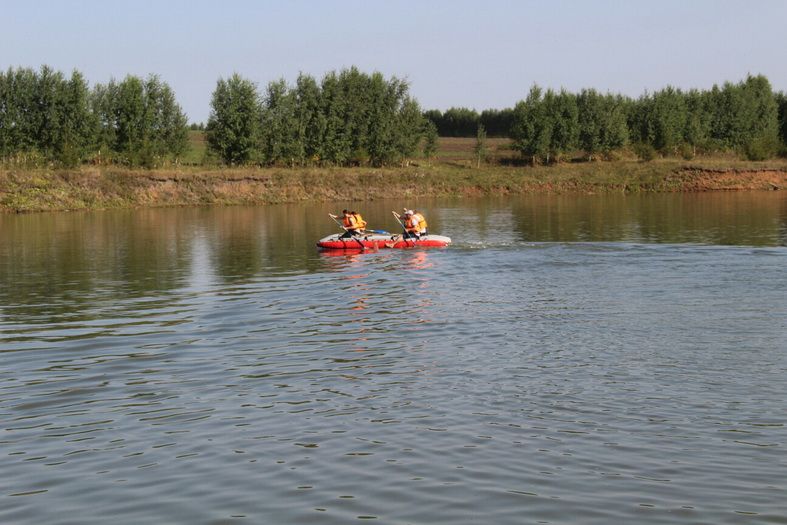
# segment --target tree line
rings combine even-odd
[[[773,91],[767,78],[761,75],[705,90],[681,90],[670,86],[636,98],[584,89],[577,93],[532,87],[526,97],[510,109],[477,111],[465,108],[422,111],[404,79],[364,73],[354,67],[326,74],[319,80],[302,73],[292,86],[282,80],[271,82],[261,92],[255,83],[236,74],[216,82],[207,126],[191,124],[191,129],[205,130],[209,160],[231,165],[341,166],[356,165],[385,165],[403,162],[415,155],[435,156],[438,136],[511,137],[512,147],[532,163],[550,163],[580,151],[588,157],[612,156],[621,148],[630,148],[645,160],[658,154],[691,157],[699,153],[733,151],[756,161],[787,151],[787,94]],[[144,78],[133,76],[90,87],[80,72],[74,70],[69,77],[44,65],[38,70],[19,68],[0,72],[0,162],[75,166],[87,162],[151,167],[178,161],[189,148],[187,119],[170,87],[154,74]]]
[[[593,89],[584,89],[577,93],[532,87],[526,98],[509,110],[476,112],[465,108],[452,108],[443,113],[438,110],[425,111],[425,116],[434,122],[442,136],[475,137],[479,128],[485,128],[490,135],[507,136],[513,140],[513,148],[533,162],[551,163],[567,154],[582,151],[590,158],[600,155],[609,156],[624,147],[631,147],[642,159],[649,159],[658,154],[692,157],[699,153],[734,151],[751,160],[762,160],[784,152],[787,147],[787,94],[773,91],[767,77],[750,75],[744,81],[713,86],[710,90],[682,90],[669,86],[651,94],[647,93],[636,99],[609,93],[603,94]]]
[[[28,68],[9,69],[0,73],[0,159],[25,164],[51,163],[71,167],[86,161],[116,163],[151,167],[167,160],[177,160],[188,148],[187,119],[175,98],[173,90],[157,76],[152,75],[144,79],[130,75],[120,82],[112,80],[106,84],[98,84],[91,89],[81,73],[75,70],[69,77],[44,65],[38,71]]]
[[[487,135],[493,137],[509,137],[513,121],[514,112],[512,108],[506,108],[501,110],[493,109],[487,109],[479,113],[475,110],[463,107],[453,107],[443,112],[435,109],[424,111],[424,117],[433,123],[437,129],[439,136],[444,137],[475,137],[479,126],[483,126]]]
[[[179,160],[189,147],[188,130],[205,130],[208,148],[208,158],[229,165],[383,165],[403,161],[420,149],[427,157],[436,154],[437,130],[423,115],[417,102],[409,93],[408,82],[394,77],[386,79],[380,73],[366,74],[354,67],[325,75],[319,82],[309,75],[301,74],[292,86],[281,80],[270,82],[262,93],[253,82],[236,74],[227,79],[219,79],[212,95],[210,117],[206,125],[189,125],[172,89],[155,74],[145,78],[130,75],[121,81],[114,80],[90,88],[82,74],[76,70],[69,77],[44,65],[38,70],[19,68],[0,72],[0,160],[7,164],[76,166],[84,162],[152,167]]]
[[[425,143],[428,155],[428,144],[436,138],[436,130],[423,116],[416,100],[410,96],[407,82],[393,77],[387,80],[380,73],[366,74],[353,67],[342,71],[328,73],[319,81],[307,74],[300,74],[293,86],[282,80],[270,82],[261,94],[254,83],[236,74],[227,79],[220,79],[212,96],[211,111],[206,127],[208,150],[226,164],[236,165],[249,163],[286,166],[325,165],[341,166],[366,164],[378,166],[402,161],[415,154],[424,137],[430,138]]]

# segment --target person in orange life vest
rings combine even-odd
[[[420,238],[420,228],[418,219],[414,214],[413,210],[406,210],[404,216],[403,224],[405,229],[403,233],[403,239],[412,238],[416,239]]]
[[[427,235],[427,223],[423,214],[417,210],[413,210],[413,218],[417,220],[418,224],[419,232],[418,232],[421,237]]]
[[[342,223],[346,230],[345,233],[340,236],[340,238],[349,238],[363,233],[367,224],[360,214],[354,211],[349,211],[345,208],[343,211],[343,219]]]

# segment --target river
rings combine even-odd
[[[452,247],[345,254],[318,253],[314,242],[337,229],[328,216],[349,203],[0,215],[0,523],[200,523],[343,524],[368,520],[389,524],[787,523],[787,192],[656,195],[534,196],[487,199],[372,202],[356,205],[373,228],[395,229],[391,211],[414,205],[425,212],[432,231],[453,237]]]

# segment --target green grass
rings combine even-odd
[[[189,143],[189,147],[181,162],[187,165],[199,165],[203,163],[207,146],[206,139],[204,131],[189,130],[188,133]]]
[[[255,168],[211,169],[195,166],[156,170],[113,168],[84,168],[80,170],[44,170],[0,171],[0,210],[15,211],[98,209],[143,206],[175,206],[217,204],[261,204],[306,201],[343,201],[351,194],[356,202],[392,198],[497,195],[544,193],[664,192],[687,191],[787,189],[787,161],[764,163],[721,160],[692,161],[662,160],[647,163],[631,161],[573,163],[544,167],[484,166],[478,169],[448,163],[383,169],[361,168]]]
[[[34,169],[0,169],[0,211],[70,210],[146,206],[169,206],[219,204],[260,204],[284,202],[345,200],[348,194],[358,201],[394,198],[523,194],[528,193],[569,193],[701,191],[740,189],[787,189],[787,159],[759,162],[741,161],[729,156],[686,160],[671,158],[640,162],[629,155],[615,161],[571,162],[536,167],[510,164],[515,155],[506,139],[491,139],[488,145],[491,161],[478,168],[472,150],[476,139],[440,139],[438,155],[432,160],[414,159],[408,167],[372,168],[219,168],[202,164],[205,153],[204,132],[190,131],[191,150],[179,166],[155,170],[84,166],[74,170]]]

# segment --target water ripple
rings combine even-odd
[[[785,398],[787,394],[787,309],[784,249],[625,242],[525,242],[506,235],[459,243],[449,250],[407,250],[328,257],[311,250],[271,261],[262,249],[243,264],[207,252],[210,229],[197,240],[186,273],[162,271],[152,288],[140,290],[138,282],[104,278],[91,295],[73,293],[85,272],[63,277],[68,292],[50,298],[43,291],[2,309],[0,320],[0,518],[1,522],[104,523],[107,515],[122,523],[157,522],[221,523],[242,518],[273,523],[523,523],[785,523]]]

